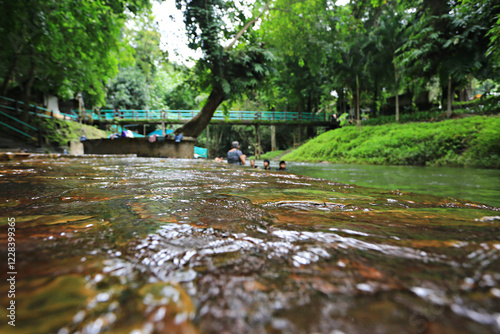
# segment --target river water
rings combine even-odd
[[[1,254],[7,259],[7,221],[15,217],[15,298],[8,296],[4,268],[0,301],[3,311],[15,299],[15,328],[9,325],[3,313],[0,333],[380,333],[500,333],[500,208],[466,200],[363,187],[288,173],[253,170],[205,161],[137,158],[44,158],[0,163]]]
[[[362,165],[315,163],[292,163],[287,164],[288,169],[294,173],[339,182],[383,189],[408,191],[423,194],[430,194],[465,199],[500,207],[500,170],[494,169],[462,168],[436,167],[396,166]]]

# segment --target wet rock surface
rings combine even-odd
[[[102,333],[500,333],[500,208],[462,200],[359,187],[285,173],[258,171],[201,161],[106,157],[83,159],[60,158],[55,160],[36,159],[6,162],[0,164],[1,207],[2,225],[5,231],[8,217],[16,217],[17,324],[14,330],[5,323],[0,324],[1,333]],[[6,231],[1,234],[1,253],[6,253]],[[8,302],[6,295],[0,295],[2,306]]]

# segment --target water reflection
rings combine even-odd
[[[12,215],[17,220],[18,324],[15,331],[5,324],[0,324],[2,333],[78,332],[177,333],[345,333],[500,332],[500,238],[498,233],[500,209],[483,204],[434,196],[364,188],[284,173],[271,173],[190,160],[169,160],[138,158],[41,160],[5,163],[1,165],[2,203],[0,207],[3,222]],[[6,248],[6,238],[2,233],[2,253]],[[3,305],[8,302],[6,296],[0,296]]]

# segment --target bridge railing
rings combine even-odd
[[[108,110],[101,110],[96,112],[91,110],[85,110],[85,118],[92,118],[93,120],[110,121],[116,119],[141,120],[148,120],[167,121],[171,120],[186,121],[194,117],[200,111],[196,110],[131,110]],[[286,121],[326,121],[324,114],[318,115],[317,114],[293,112],[263,111],[230,111],[226,114],[222,111],[216,111],[211,119],[225,121]]]
[[[128,110],[120,109],[113,110],[109,109],[105,109],[97,111],[89,110],[83,110],[81,114],[79,110],[72,110],[71,114],[54,111],[30,103],[29,114],[41,117],[54,118],[77,121],[82,115],[84,119],[91,119],[97,121],[111,121],[115,119],[163,121],[186,121],[194,117],[200,110]],[[225,114],[224,112],[219,110],[214,113],[213,120],[250,122],[255,121],[302,121],[317,122],[326,121],[324,113],[320,115],[308,113],[272,111],[230,111]],[[7,102],[1,107],[17,112],[23,108],[24,102],[0,96],[0,100]]]
[[[49,118],[56,118],[64,120],[71,120],[75,121],[78,119],[78,115],[62,113],[58,111],[54,111],[34,104],[29,104],[28,114],[35,116]],[[19,113],[24,107],[24,102],[2,96],[0,96],[0,107],[11,112]]]

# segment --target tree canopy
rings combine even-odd
[[[114,77],[117,73],[119,61],[128,46],[124,44],[121,35],[125,22],[131,15],[138,14],[150,8],[149,0],[138,0],[128,1],[120,0],[90,1],[80,0],[74,1],[64,0],[14,1],[1,0],[0,33],[1,54],[0,73],[3,79],[1,94],[5,95],[9,89],[17,87],[29,99],[33,87],[42,92],[55,94],[65,98],[72,97],[76,91],[82,91],[89,95],[93,104],[102,105],[105,98],[105,84],[107,80]]]

